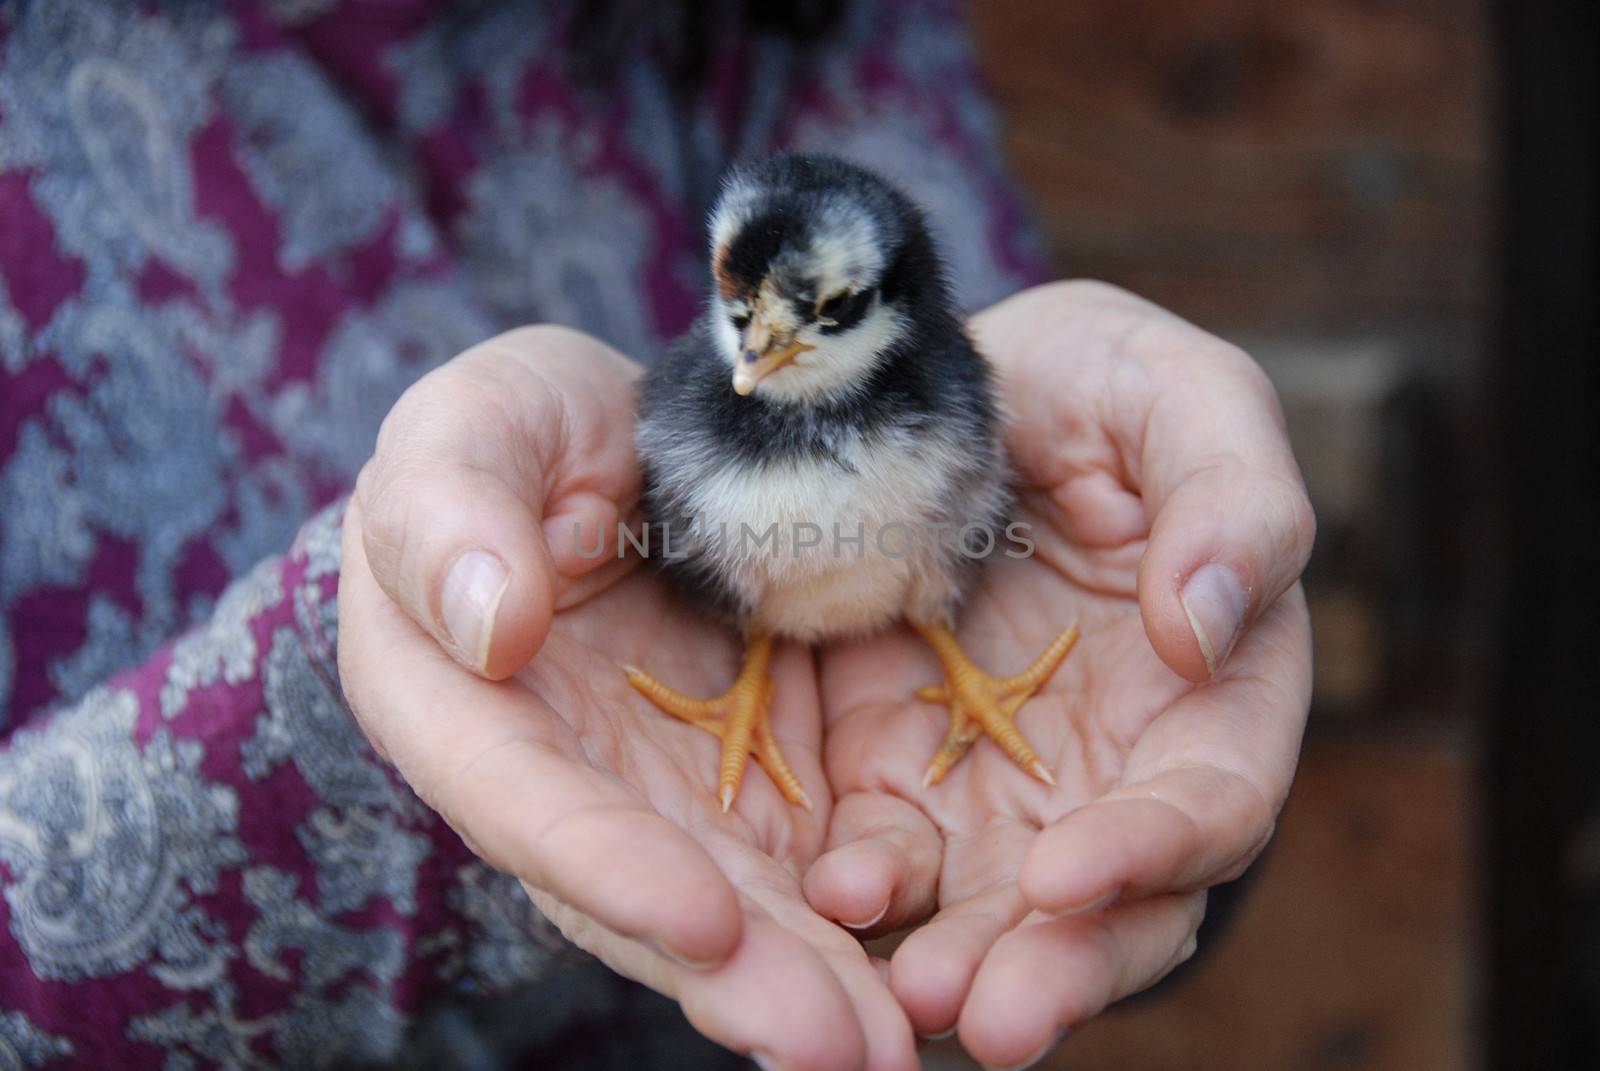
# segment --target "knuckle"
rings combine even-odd
[[[492,338],[469,352],[472,363],[484,363],[506,358],[524,366],[552,360],[563,354],[602,350],[607,348],[590,336],[573,328],[553,323],[538,323],[518,326]]]
[[[1296,489],[1291,502],[1291,532],[1295,546],[1302,554],[1302,566],[1309,555],[1315,543],[1317,528],[1317,521],[1312,504],[1303,486]]]
[[[1317,523],[1314,510],[1304,485],[1296,473],[1278,473],[1263,477],[1263,482],[1273,498],[1276,516],[1280,519],[1284,536],[1293,555],[1296,572],[1305,565],[1315,540]]]
[[[455,362],[447,362],[424,375],[402,392],[390,408],[380,425],[374,449],[374,456],[387,457],[404,452],[413,436],[415,428],[425,419],[426,414],[436,410],[442,400],[450,391],[451,381],[459,375]]]
[[[1219,360],[1245,387],[1252,395],[1270,404],[1275,411],[1278,407],[1278,396],[1275,384],[1260,363],[1239,346],[1219,339],[1217,345]]]
[[[368,547],[393,543],[400,522],[399,503],[403,497],[396,485],[402,477],[393,467],[369,462],[357,477],[356,493],[362,513],[362,535]]]
[[[1241,489],[1252,507],[1250,511],[1269,538],[1268,546],[1273,554],[1284,555],[1283,561],[1265,562],[1261,565],[1287,569],[1297,575],[1305,567],[1315,541],[1317,525],[1315,512],[1303,482],[1293,468],[1236,459],[1231,463],[1219,465],[1208,482],[1212,486],[1229,486]]]
[[[369,467],[358,480],[362,520],[361,536],[371,572],[382,588],[392,596],[396,594],[400,578],[404,571],[411,538],[409,495],[405,489],[408,478],[404,472],[389,468],[377,468],[372,476],[366,476]]]
[[[1230,391],[1269,414],[1274,425],[1282,430],[1285,426],[1281,403],[1276,385],[1262,365],[1240,346],[1215,336],[1207,335],[1205,350],[1210,366],[1214,369],[1220,384],[1227,384]]]
[[[1144,299],[1123,288],[1102,280],[1083,277],[1073,277],[1045,283],[1038,287],[1038,291],[1055,299],[1075,303],[1127,303],[1148,304]]]
[[[492,342],[504,347],[526,351],[531,355],[536,355],[574,337],[582,337],[580,333],[570,328],[550,323],[538,323],[517,326],[495,337]]]
[[[1276,820],[1268,819],[1257,828],[1256,836],[1248,841],[1242,851],[1227,865],[1219,869],[1214,884],[1225,884],[1239,879],[1260,856],[1273,836],[1276,828]]]
[[[369,458],[358,472],[352,491],[352,498],[360,510],[363,531],[367,523],[366,518],[373,502],[382,496],[374,486],[381,478],[378,473],[376,458]]]
[[[1266,848],[1276,830],[1277,810],[1261,792],[1251,787],[1246,794],[1236,821],[1243,834],[1238,843],[1238,850],[1233,860],[1220,871],[1219,882],[1232,881],[1242,876]]]

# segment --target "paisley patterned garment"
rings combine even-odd
[[[484,867],[367,747],[342,703],[334,658],[340,503],[393,400],[425,370],[496,331],[531,320],[572,323],[647,361],[693,318],[704,282],[701,219],[730,158],[783,146],[829,148],[898,179],[931,210],[965,303],[976,307],[1041,277],[1041,259],[1008,186],[956,5],[933,2],[858,3],[818,47],[757,35],[720,44],[703,86],[682,93],[644,56],[602,92],[569,76],[571,2],[448,5],[424,0],[266,0],[232,3],[0,0],[0,893],[0,1067],[336,1066],[394,1062],[419,1010],[443,997],[499,993],[574,969],[511,880]],[[537,1032],[552,1037],[570,1002],[551,1001]]]

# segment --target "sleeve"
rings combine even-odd
[[[267,559],[226,589],[209,621],[72,705],[41,715],[0,746],[0,1052],[16,1053],[24,1068],[62,1059],[83,1067],[316,1066],[386,1062],[395,1056],[410,1019],[432,997],[447,990],[481,995],[507,991],[548,973],[557,941],[514,882],[481,863],[369,748],[340,696],[335,656],[341,502],[306,524],[288,554]]]

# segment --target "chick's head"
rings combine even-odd
[[[822,404],[867,387],[882,356],[908,337],[918,314],[947,305],[942,274],[920,211],[898,191],[870,172],[828,156],[787,154],[761,159],[730,174],[711,217],[713,287],[710,300],[713,339],[729,365],[734,391],[780,403]]]

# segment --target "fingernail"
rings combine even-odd
[[[766,1054],[758,1052],[752,1052],[750,1055],[751,1060],[763,1071],[781,1071],[781,1065],[772,1057]]]
[[[878,924],[885,916],[890,905],[886,902],[875,915],[865,921],[852,923],[841,920],[841,925],[850,930],[865,930]]]
[[[932,1041],[940,1041],[945,1040],[955,1035],[957,1031],[957,1026],[951,1026],[950,1028],[937,1034],[921,1035],[925,1040]]]
[[[996,1067],[989,1065],[983,1065],[986,1071],[1025,1071],[1038,1063],[1063,1041],[1069,1032],[1067,1029],[1063,1029],[1033,1055],[1020,1063],[1003,1067]]]
[[[508,572],[498,558],[484,551],[468,550],[458,557],[448,570],[441,597],[441,614],[445,627],[461,655],[480,671],[485,667],[490,649],[498,606],[509,584]]]
[[[1182,589],[1181,601],[1210,673],[1214,674],[1230,653],[1238,637],[1246,607],[1246,597],[1242,584],[1231,568],[1211,562],[1197,570]]]

